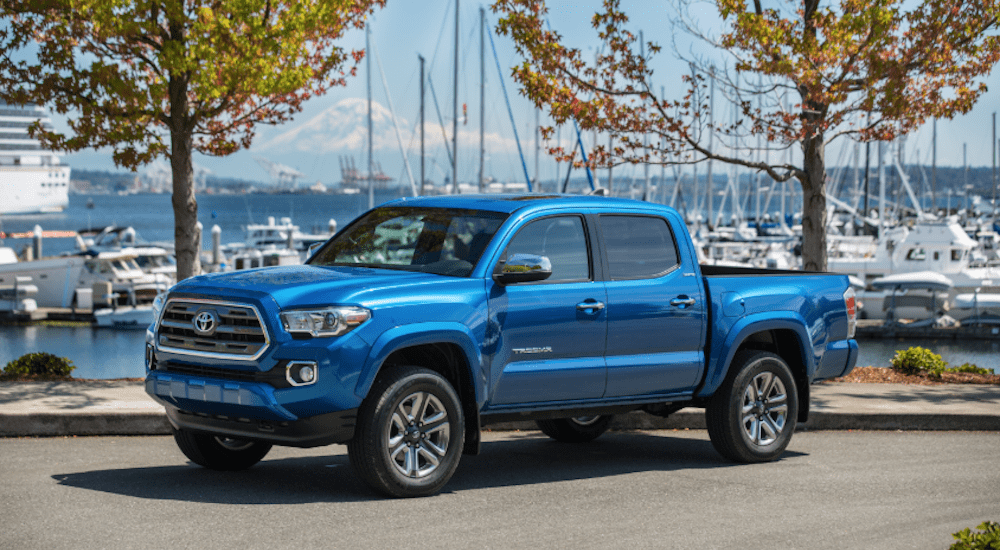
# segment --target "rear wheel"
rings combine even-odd
[[[186,430],[174,429],[173,433],[175,441],[182,452],[194,463],[213,470],[232,471],[244,470],[256,464],[272,449],[270,444],[221,436],[191,432]]]
[[[756,350],[748,350],[737,353],[731,366],[733,370],[706,407],[706,423],[712,444],[720,454],[733,461],[750,463],[772,461],[778,458],[788,446],[796,425],[798,400],[796,387],[790,370],[782,358],[773,353]]]
[[[594,415],[560,419],[542,420],[537,420],[536,423],[541,431],[548,436],[558,441],[567,442],[587,442],[595,439],[607,431],[614,415]]]
[[[372,488],[389,496],[402,497],[430,496],[439,492],[457,469],[464,443],[464,423],[461,404],[457,394],[449,382],[438,373],[425,368],[409,366],[394,370],[376,382],[360,409],[354,437],[348,444],[349,458],[360,478]]]

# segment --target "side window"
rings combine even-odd
[[[602,215],[600,219],[609,265],[609,277],[613,280],[638,279],[658,276],[679,265],[679,257],[672,233],[666,220],[657,217],[612,215]]]
[[[521,228],[508,245],[504,255],[504,260],[515,254],[521,253],[538,255],[548,257],[552,265],[553,274],[544,282],[557,282],[586,281],[590,280],[590,266],[587,241],[582,219],[577,216],[560,216],[536,220]]]

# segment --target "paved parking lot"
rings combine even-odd
[[[34,549],[83,548],[468,548],[625,547],[654,548],[947,548],[952,532],[1000,517],[1000,469],[997,464],[1000,434],[987,432],[806,432],[796,434],[783,460],[762,466],[725,463],[714,451],[704,431],[612,432],[587,445],[555,444],[537,432],[487,433],[482,455],[465,458],[443,495],[419,500],[387,500],[374,496],[353,476],[343,445],[309,450],[275,449],[260,465],[241,473],[216,473],[187,464],[170,437],[121,437],[0,439],[0,548]]]

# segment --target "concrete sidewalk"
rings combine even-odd
[[[1000,386],[974,385],[947,385],[925,386],[894,384],[823,383],[811,387],[812,394],[810,420],[798,428],[812,430],[977,430],[1000,431]],[[146,395],[142,382],[92,380],[71,382],[0,383],[0,436],[133,435],[169,434],[170,430],[163,408]],[[621,429],[705,429],[704,412],[700,409],[683,409],[664,419],[641,413],[619,415],[613,428]],[[487,426],[493,430],[535,430],[534,422],[512,422]]]

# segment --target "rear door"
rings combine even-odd
[[[605,305],[607,301],[603,283],[594,275],[597,268],[590,233],[593,229],[582,214],[560,214],[539,217],[524,223],[510,240],[500,258],[500,263],[517,252],[549,257],[553,274],[545,281],[502,286],[490,281],[489,306],[491,322],[498,340],[493,347],[494,392],[490,402],[494,405],[510,405],[600,398],[604,393],[606,378],[604,355],[607,329]]]
[[[606,358],[608,369],[608,379],[605,397],[636,396],[690,391],[695,387],[704,364],[705,327],[707,312],[703,288],[688,247],[680,248],[676,233],[685,229],[679,218],[672,222],[662,215],[606,213],[598,216],[603,248],[606,252],[606,277],[608,332]]]

